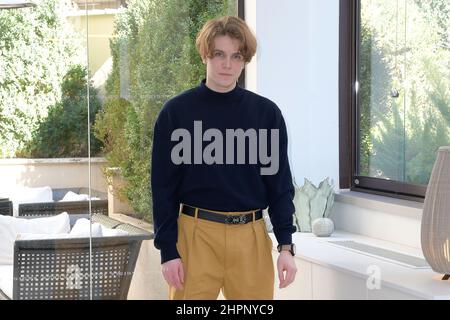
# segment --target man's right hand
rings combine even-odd
[[[162,264],[162,272],[164,277],[166,281],[169,285],[174,287],[178,290],[182,290],[183,289],[184,279],[184,271],[182,262],[180,258],[176,258],[178,259],[169,260]]]

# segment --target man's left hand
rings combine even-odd
[[[294,259],[290,252],[286,251],[281,251],[278,258],[277,263],[278,275],[280,283],[278,288],[285,288],[295,280],[297,269]]]

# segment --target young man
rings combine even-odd
[[[206,66],[206,78],[196,87],[186,91],[167,101],[160,113],[155,124],[152,159],[152,177],[153,209],[155,232],[155,247],[161,250],[161,259],[163,276],[169,285],[169,299],[217,299],[221,289],[226,299],[273,299],[274,283],[274,271],[272,257],[272,242],[267,232],[261,210],[267,208],[278,243],[279,256],[277,262],[279,285],[281,289],[293,282],[296,272],[291,234],[295,231],[292,218],[295,209],[293,203],[294,189],[287,156],[287,136],[285,122],[279,109],[272,101],[239,87],[237,81],[246,63],[250,62],[256,51],[256,39],[243,20],[236,17],[228,16],[207,21],[198,35],[196,45],[203,62]]]

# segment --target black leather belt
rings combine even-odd
[[[198,209],[197,217],[201,219],[227,224],[245,224],[253,221],[253,212],[240,214],[236,215],[227,215],[207,210],[203,209]],[[194,217],[195,217],[195,212],[196,208],[188,205],[183,204],[181,208],[181,213]],[[255,211],[255,221],[261,219],[263,215],[261,209]]]

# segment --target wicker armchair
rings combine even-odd
[[[61,300],[84,299],[91,299],[91,285],[92,287],[92,299],[96,300],[107,299],[126,299],[142,241],[153,239],[153,234],[139,228],[118,221],[103,215],[92,215],[92,221],[100,223],[109,228],[119,229],[127,231],[130,235],[122,236],[92,238],[92,254],[90,258],[90,238],[31,240],[15,240],[14,253],[13,285],[12,300],[24,300],[57,299]],[[0,290],[0,299],[11,299]],[[90,282],[89,273],[91,269],[92,282]],[[92,261],[92,269],[88,267]]]
[[[30,203],[19,204],[18,209],[18,214],[20,217],[29,216],[49,216],[56,215],[62,212],[67,212],[70,214],[87,214],[89,211],[89,201],[77,201],[57,202],[62,199],[67,192],[71,191],[80,194],[88,194],[88,188],[57,188],[52,190],[54,202]],[[107,194],[95,190],[91,190],[91,196],[100,198],[102,200],[91,200],[91,208],[92,214],[99,214],[108,215],[108,205]]]

